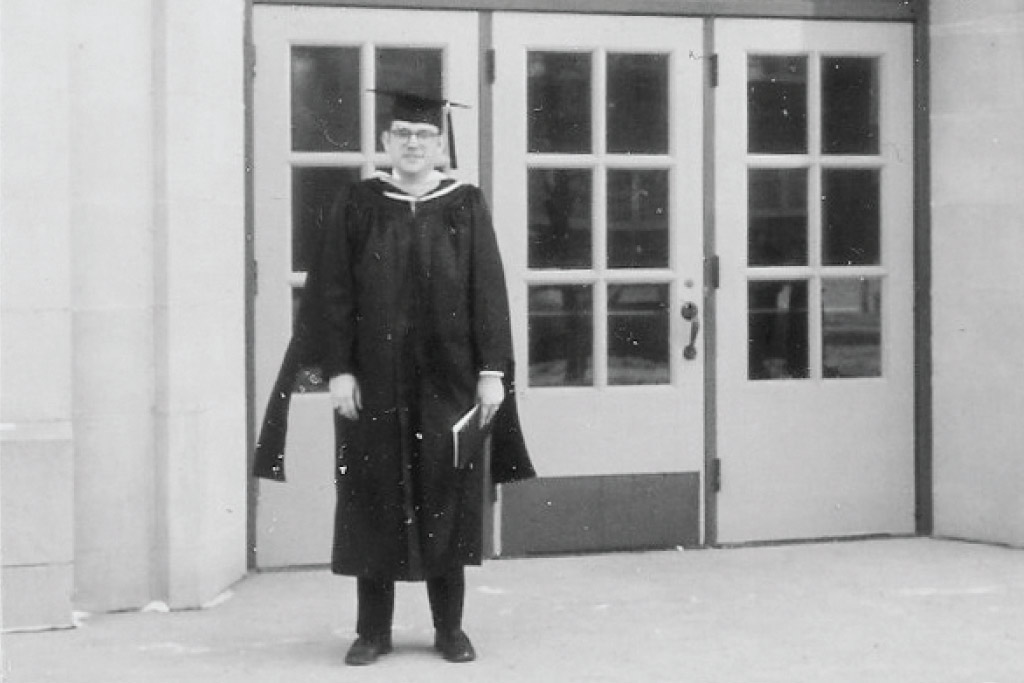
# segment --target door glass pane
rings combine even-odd
[[[607,175],[608,227],[608,266],[612,268],[664,268],[669,266],[669,171],[655,170],[610,170]]]
[[[668,56],[661,54],[609,54],[607,60],[607,150],[612,153],[668,153]]]
[[[376,90],[396,90],[423,96],[444,99],[444,54],[442,49],[377,48],[375,54],[376,71],[375,84]],[[390,114],[390,104],[388,100],[378,98],[375,119],[375,138],[378,151],[383,149],[380,138],[387,125]]]
[[[339,192],[360,179],[360,170],[356,168],[345,168],[307,167],[305,168],[292,168],[292,271],[297,272],[305,272],[309,270],[311,254],[315,253],[317,238],[324,221],[327,217]]]
[[[540,387],[565,386],[592,386],[593,338],[592,288],[588,285],[541,285],[530,287],[528,297],[529,385]]]
[[[808,260],[808,229],[807,168],[793,169],[750,169],[748,173],[748,265],[755,266],[807,265]]]
[[[528,57],[528,151],[542,153],[589,153],[592,147],[591,96],[591,55],[587,53],[529,52]]]
[[[881,377],[881,281],[876,278],[864,279],[827,279],[822,282],[823,371],[824,377]]]
[[[875,169],[824,169],[822,182],[823,222],[823,262],[827,265],[878,265],[880,261],[880,236],[879,171]]]
[[[359,150],[361,133],[359,78],[360,64],[358,47],[296,47],[291,50],[291,144],[294,151],[330,152]]]
[[[669,349],[668,284],[636,284],[631,285],[612,285],[608,287],[608,382],[613,385],[666,384],[670,380]]]
[[[528,173],[528,202],[529,230],[528,267],[538,269],[552,268],[567,269],[591,268],[592,262],[592,173],[588,170],[567,170],[531,169]]]
[[[840,57],[830,57],[822,59],[822,152],[832,154],[879,154],[879,135],[878,58]]]
[[[797,56],[748,56],[748,149],[750,153],[778,154],[807,152],[807,58]]]
[[[338,195],[344,188],[360,179],[359,168],[299,167],[292,169],[292,200],[291,267],[294,272],[308,272],[312,257],[316,250],[321,231]],[[302,393],[327,391],[327,385],[318,368],[301,368],[291,391]],[[299,287],[292,287],[292,301],[293,329],[297,317],[303,289]]]
[[[290,390],[294,393],[303,393],[324,392],[328,391],[328,386],[319,367],[300,367]],[[292,322],[293,334],[296,330],[296,326],[303,291],[303,287],[292,287]]]
[[[748,321],[748,338],[749,378],[753,380],[768,379],[807,378],[809,374],[807,282],[803,280],[757,281],[748,283],[749,316]]]

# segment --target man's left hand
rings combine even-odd
[[[485,426],[489,424],[498,410],[505,397],[505,391],[502,378],[498,376],[482,375],[478,378],[477,395],[477,402],[480,408],[480,426]]]

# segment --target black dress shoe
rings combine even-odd
[[[463,630],[456,630],[449,632],[437,631],[435,637],[435,649],[440,652],[444,659],[450,662],[457,663],[471,662],[476,659],[476,654],[472,644]]]
[[[361,666],[373,664],[379,657],[392,651],[391,636],[378,636],[374,637],[364,636],[359,636],[350,647],[345,658],[346,665]]]

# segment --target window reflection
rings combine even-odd
[[[748,263],[752,266],[806,265],[808,260],[807,168],[794,169],[750,169],[748,173]]]
[[[567,269],[590,268],[592,263],[592,187],[591,172],[587,170],[566,170],[532,169],[528,173],[528,198],[529,232],[528,267],[537,269],[554,268]]]
[[[328,217],[338,195],[347,187],[361,178],[359,168],[313,168],[307,167],[292,169],[292,271],[297,272],[305,272],[309,270],[311,254],[314,254],[319,234],[324,222]]]
[[[823,262],[827,265],[876,265],[880,263],[880,182],[878,169],[825,169],[823,173],[822,183],[823,221]]]
[[[638,171],[610,170],[607,175],[608,227],[608,266],[612,268],[663,268],[669,266],[669,173],[661,170]]]
[[[748,283],[748,375],[751,380],[772,379],[805,378],[809,376],[808,325],[808,283],[802,279],[781,281],[756,281]]]
[[[612,153],[667,153],[669,140],[668,113],[669,84],[668,79],[668,56],[663,54],[609,54],[607,62],[607,150]]]
[[[542,285],[530,287],[528,296],[529,380],[530,386],[541,387],[566,386],[592,386],[593,337],[592,288],[588,285]]]
[[[608,382],[613,385],[666,384],[670,380],[669,347],[668,284],[634,284],[630,285],[613,285],[608,287]]]
[[[826,378],[881,377],[881,280],[874,278],[866,279],[828,279],[822,283],[823,356],[823,373]]]
[[[359,47],[304,47],[298,46],[291,49],[291,144],[294,151],[330,152],[359,150],[361,133],[359,74],[360,68]]]
[[[592,126],[591,117],[591,57],[589,53],[530,52],[528,56],[528,151],[540,153],[586,153],[591,151]]]
[[[750,153],[778,154],[791,153],[807,153],[807,57],[789,56],[749,56],[748,61],[748,149]]]
[[[834,154],[877,154],[879,150],[878,58],[831,57],[822,59],[822,152]]]

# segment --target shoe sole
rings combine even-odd
[[[380,657],[384,656],[392,652],[393,648],[390,646],[383,648],[371,659],[366,660],[346,657],[345,660],[346,665],[353,666],[367,666],[376,663]]]
[[[447,661],[453,663],[466,663],[475,661],[476,657],[475,652],[464,653],[457,657],[448,656],[444,651],[443,647],[435,643],[434,649]]]

